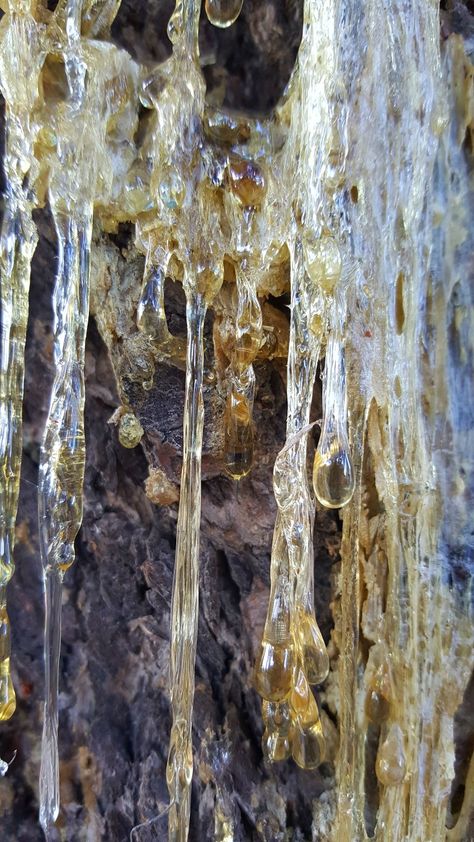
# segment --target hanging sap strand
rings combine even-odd
[[[228,475],[235,479],[240,479],[248,474],[251,469],[253,460],[253,425],[252,420],[255,386],[255,376],[253,364],[262,343],[262,312],[257,293],[260,268],[252,251],[252,226],[265,198],[267,186],[262,169],[256,162],[233,154],[229,156],[226,167],[228,191],[226,195],[228,213],[233,222],[234,233],[232,247],[237,262],[236,271],[236,290],[237,300],[234,342],[227,374],[229,382],[225,414],[224,464]]]
[[[314,459],[313,474],[314,491],[320,503],[329,508],[338,508],[344,506],[351,500],[355,486],[355,481],[348,436],[347,403],[343,349],[342,342],[336,330],[332,330],[328,338],[326,354],[326,363],[323,378],[323,421],[321,433]]]
[[[183,430],[183,460],[172,600],[171,631],[170,690],[173,718],[167,767],[167,780],[171,803],[169,815],[169,840],[175,842],[186,842],[189,827],[191,788],[193,769],[192,742],[192,718],[195,676],[199,587],[199,547],[201,500],[201,460],[204,414],[202,389],[204,358],[203,335],[204,321],[207,308],[222,284],[223,270],[219,262],[210,263],[206,260],[199,261],[185,269],[184,287],[186,295],[187,335],[187,354],[185,400]]]
[[[247,475],[251,469],[253,460],[253,427],[252,420],[255,386],[255,375],[252,363],[260,348],[262,332],[262,316],[257,294],[257,284],[256,273],[249,268],[248,259],[244,258],[236,270],[237,302],[235,342],[228,373],[229,387],[226,404],[225,417],[225,429],[224,462],[227,473],[234,479],[239,479]]]
[[[45,154],[49,171],[49,199],[58,241],[58,265],[53,296],[54,328],[54,379],[40,456],[38,504],[41,560],[43,566],[45,601],[45,698],[40,777],[40,821],[47,839],[54,835],[53,827],[59,812],[58,699],[58,683],[61,634],[61,601],[63,576],[75,559],[74,542],[82,521],[85,454],[84,415],[85,386],[84,381],[85,344],[89,310],[90,269],[93,205],[98,189],[98,172],[100,176],[101,199],[108,199],[111,180],[106,143],[110,114],[121,115],[124,104],[124,90],[118,85],[111,87],[110,79],[119,76],[124,66],[119,52],[99,42],[82,42],[80,37],[82,2],[68,2],[65,11],[63,41],[60,52],[64,57],[67,82],[67,96],[62,108],[57,108],[55,102],[45,104],[44,123],[50,123],[62,143],[53,143]],[[56,39],[63,10],[57,8],[58,21],[53,17],[51,27]]]
[[[0,721],[12,717],[16,704],[10,669],[10,625],[7,612],[6,589],[14,570],[13,555],[20,477],[22,445],[22,409],[24,382],[24,362],[31,263],[37,240],[36,228],[32,220],[34,169],[33,147],[38,126],[35,122],[34,108],[38,98],[38,80],[44,56],[37,26],[32,14],[32,2],[11,2],[2,24],[0,59],[0,88],[5,101],[5,209],[0,238],[0,272],[2,325],[0,379],[0,678]]]
[[[271,760],[285,759],[291,749],[294,760],[303,768],[315,768],[324,758],[325,744],[317,705],[309,686],[309,680],[319,683],[326,678],[329,667],[327,652],[314,615],[313,575],[313,530],[314,508],[310,495],[306,464],[308,423],[320,344],[319,334],[310,327],[317,315],[321,318],[324,302],[319,289],[304,269],[302,245],[299,240],[291,245],[291,315],[288,360],[288,387],[287,443],[276,459],[274,471],[274,488],[278,509],[272,549],[270,598],[261,651],[256,668],[256,687],[265,702],[263,709],[265,728],[263,743],[264,754]]]
[[[185,342],[179,337],[173,336],[169,331],[165,308],[165,281],[171,254],[169,248],[158,248],[154,250],[150,241],[147,251],[141,293],[137,311],[137,326],[144,333],[154,349],[161,358],[179,367],[184,368],[186,353]]]
[[[45,695],[40,776],[40,822],[46,837],[50,839],[59,811],[58,698],[59,661],[61,638],[61,600],[63,575],[75,559],[74,543],[82,518],[85,447],[83,411],[84,403],[84,353],[89,303],[90,244],[92,229],[92,202],[79,203],[72,209],[69,203],[74,203],[74,177],[78,177],[77,169],[70,166],[77,151],[74,140],[67,138],[60,152],[64,159],[56,161],[51,174],[49,197],[58,240],[58,266],[53,297],[54,325],[54,356],[55,374],[40,455],[38,503],[41,559],[43,567],[45,600]],[[79,44],[81,4],[68,3],[66,14],[66,38],[64,52],[69,94],[68,109],[65,128],[71,127],[84,95],[85,68]]]

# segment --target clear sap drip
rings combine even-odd
[[[376,762],[376,772],[378,780],[385,786],[397,786],[404,780],[406,772],[406,764],[403,734],[399,726],[395,724],[390,727],[388,734],[378,750]]]
[[[345,505],[351,500],[355,486],[354,474],[347,436],[340,432],[329,433],[323,429],[319,445],[315,455],[313,470],[313,485],[315,494],[321,504],[329,508],[339,508]]]
[[[313,485],[315,494],[321,504],[329,508],[338,508],[344,506],[351,500],[355,486],[355,478],[347,431],[347,407],[345,377],[342,346],[334,331],[332,331],[328,340],[323,386],[323,424],[321,434],[315,454],[313,470]]]
[[[262,698],[269,701],[280,702],[287,698],[291,691],[293,678],[294,660],[294,650],[292,644],[274,643],[264,638],[261,645],[261,653],[256,665],[255,676],[255,687]]]
[[[304,611],[300,611],[297,620],[297,633],[299,640],[299,645],[306,677],[310,685],[320,684],[325,681],[329,672],[329,659],[326,646],[313,612]]]
[[[238,17],[241,11],[243,4],[243,0],[206,0],[205,5],[206,14],[210,23],[219,28],[226,28],[232,25]]]

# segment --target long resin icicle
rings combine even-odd
[[[74,542],[82,520],[85,453],[84,422],[84,365],[85,343],[89,311],[90,255],[92,229],[92,201],[78,195],[81,188],[81,150],[75,146],[73,126],[80,117],[85,91],[85,67],[79,42],[82,0],[68,0],[66,7],[64,54],[69,93],[68,111],[64,126],[72,132],[61,150],[65,158],[57,162],[50,178],[50,200],[58,241],[58,268],[53,296],[54,326],[54,356],[55,374],[40,456],[38,511],[39,515],[41,557],[43,566],[45,595],[45,695],[40,780],[40,822],[47,839],[51,837],[52,829],[59,812],[58,702],[59,661],[61,637],[61,600],[63,575],[75,559]]]
[[[181,842],[187,840],[190,812],[191,785],[193,770],[192,743],[192,716],[195,680],[194,676],[197,636],[199,586],[199,540],[201,505],[201,453],[204,415],[202,391],[203,365],[204,360],[203,331],[206,306],[203,296],[191,287],[187,292],[187,359],[183,435],[183,459],[172,604],[170,676],[171,674],[171,700],[173,719],[167,768],[167,780],[172,804],[169,816],[169,839]]]
[[[6,589],[14,570],[13,555],[19,490],[22,444],[22,410],[24,379],[24,361],[31,262],[37,240],[36,228],[32,219],[33,196],[31,187],[35,130],[32,113],[38,93],[38,77],[42,61],[42,54],[36,24],[31,14],[31,3],[10,3],[11,10],[0,25],[8,28],[2,38],[0,64],[0,87],[5,100],[6,146],[4,158],[5,181],[5,210],[0,239],[1,320],[2,324],[0,377],[0,720],[9,719],[15,710],[16,700],[10,673],[10,626],[7,612]]]
[[[55,377],[41,453],[39,483],[40,543],[45,582],[45,676],[46,688],[40,780],[40,821],[47,838],[59,812],[58,722],[57,696],[61,629],[61,597],[63,576],[75,559],[74,543],[82,518],[85,453],[84,422],[84,355],[89,303],[90,250],[92,207],[85,208],[83,214],[67,215],[53,206],[59,249],[59,263],[54,296],[55,336]]]
[[[253,425],[252,421],[255,386],[255,377],[253,362],[260,348],[262,333],[262,314],[257,295],[257,271],[249,268],[247,259],[243,259],[236,271],[237,303],[235,334],[235,342],[228,372],[229,382],[225,418],[225,440],[224,455],[226,472],[235,479],[239,479],[247,475],[251,469],[253,460]]]
[[[183,284],[186,296],[187,342],[185,398],[183,425],[183,453],[171,614],[170,692],[172,713],[172,724],[166,776],[170,798],[168,833],[170,842],[187,842],[189,828],[193,766],[192,741],[192,720],[194,696],[199,594],[199,550],[201,506],[201,461],[204,414],[202,387],[204,360],[203,334],[206,311],[215,291],[222,281],[221,273],[199,258],[203,253],[196,240],[199,236],[191,227],[193,223],[191,214],[191,225],[185,220],[186,249],[183,261],[185,267]],[[174,50],[181,72],[193,74],[198,70],[198,28],[200,4],[197,0],[178,1],[167,31],[174,42]],[[195,128],[181,153],[193,173],[192,155],[194,146],[198,141],[199,112],[201,99],[198,95],[196,100],[191,100],[189,118]],[[198,192],[195,184],[194,201],[198,201]],[[197,84],[196,95],[200,85],[200,77]]]
[[[307,477],[307,435],[304,431],[308,425],[319,350],[319,338],[311,331],[311,323],[315,315],[321,317],[323,304],[320,294],[304,269],[301,242],[293,244],[291,271],[291,317],[288,362],[288,388],[287,442],[277,458],[274,471],[274,488],[278,509],[272,552],[271,572],[272,586],[261,654],[256,671],[257,690],[266,701],[283,703],[289,698],[292,726],[289,736],[293,745],[293,755],[297,763],[307,769],[318,765],[324,754],[324,744],[317,707],[307,681],[320,682],[326,677],[329,665],[325,646],[314,616],[313,587],[313,530],[314,510]],[[288,738],[286,720],[280,707],[284,731],[278,728],[275,712],[265,706],[263,711],[266,727],[264,750],[272,760],[282,759],[279,755]]]

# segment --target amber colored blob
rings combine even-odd
[[[309,726],[304,726],[297,722],[294,728],[292,738],[292,755],[294,760],[300,768],[308,770],[317,768],[324,760],[325,754],[325,740],[323,735],[320,721],[318,716],[318,720]]]
[[[406,762],[405,758],[403,734],[400,727],[394,724],[390,729],[386,739],[380,746],[378,751],[376,763],[376,772],[378,780],[385,786],[390,786],[399,785],[404,779],[406,772]]]
[[[366,714],[369,720],[376,724],[380,724],[387,720],[390,712],[390,703],[383,695],[375,690],[370,690],[366,698],[365,708]]]
[[[329,670],[329,659],[325,643],[322,636],[313,613],[311,612],[301,612],[298,618],[298,631],[299,641],[302,653],[305,674],[309,684],[319,684],[326,680]]]
[[[287,698],[291,690],[294,662],[294,656],[293,647],[288,644],[274,644],[264,639],[262,643],[260,657],[257,663],[255,675],[255,681],[256,689],[263,699],[279,702]]]
[[[234,479],[241,479],[250,472],[253,460],[253,432],[250,408],[246,397],[235,390],[231,390],[226,402],[225,423],[224,464],[227,473]]]
[[[243,0],[206,0],[205,5],[206,14],[211,24],[220,28],[226,28],[233,24],[240,14],[243,4]]]
[[[280,762],[289,758],[291,754],[291,746],[289,737],[280,735],[277,731],[273,733],[265,730],[262,740],[262,750],[265,758],[270,762]]]
[[[256,207],[260,205],[264,197],[266,188],[264,176],[260,167],[254,162],[239,158],[234,157],[229,160],[228,169],[229,180],[232,191],[241,203],[243,205],[247,207]]]

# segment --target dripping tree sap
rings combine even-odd
[[[0,245],[1,355],[0,378],[0,712],[6,751],[20,751],[12,764],[2,760],[4,839],[143,839],[150,833],[169,840],[285,838],[290,834],[333,842],[468,842],[474,793],[469,739],[459,739],[468,710],[473,638],[468,497],[472,419],[467,393],[473,338],[468,315],[471,232],[473,67],[460,32],[449,32],[454,13],[426,0],[390,3],[310,0],[288,6],[277,0],[178,0],[156,50],[150,48],[154,4],[135,4],[145,20],[139,46],[131,51],[128,4],[84,0],[0,2],[0,88],[5,102],[4,197]],[[259,110],[286,49],[294,16],[303,33],[285,93]],[[17,516],[23,443],[39,525]],[[44,591],[44,683],[39,676],[35,643],[39,634],[38,550]],[[252,50],[270,55],[275,41],[279,60],[254,81]],[[41,750],[31,728],[43,701]],[[34,820],[25,804],[38,799]],[[311,430],[320,423],[314,452]]]

